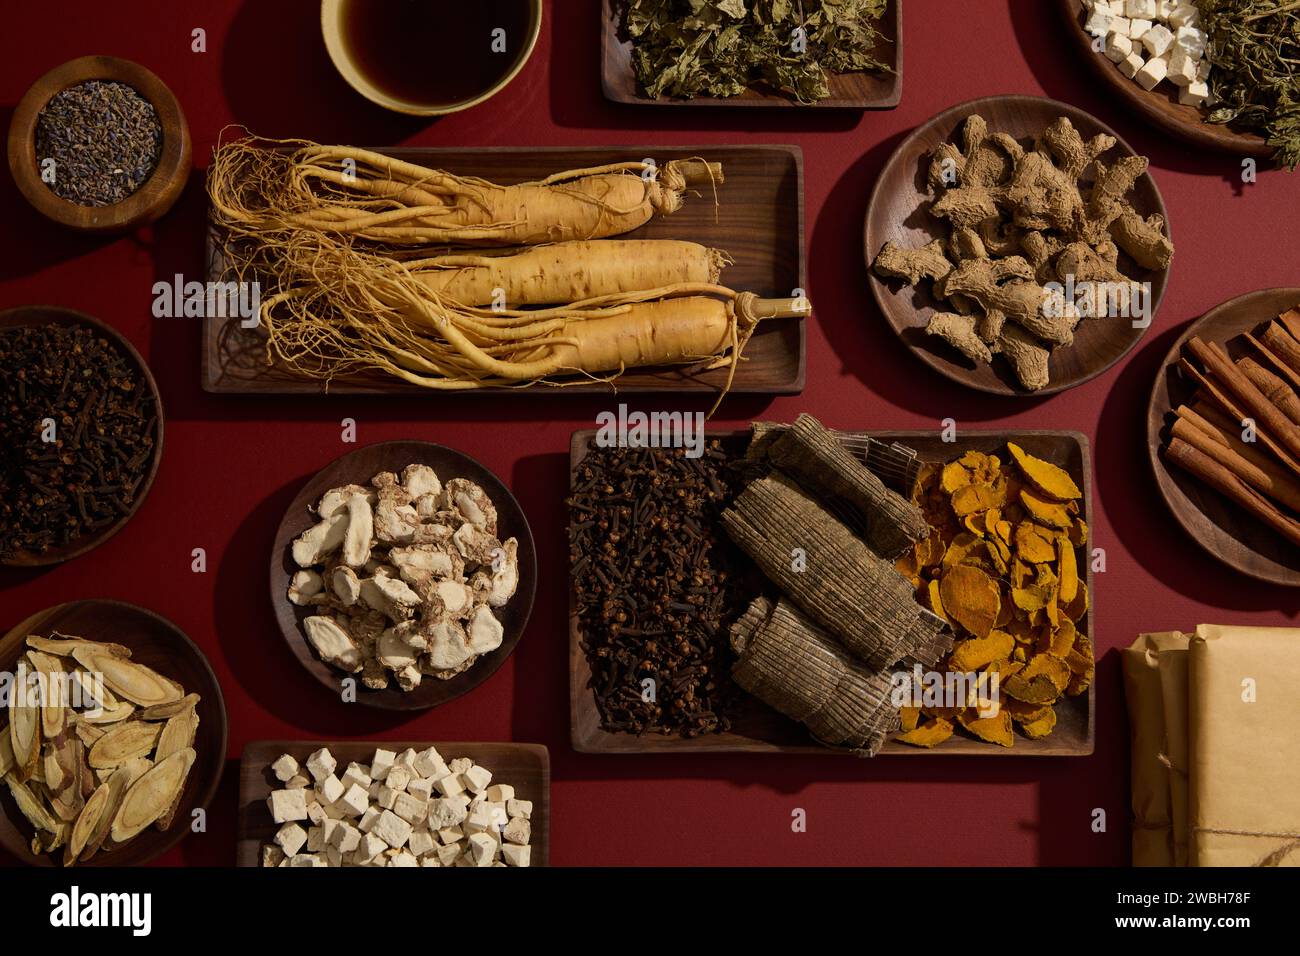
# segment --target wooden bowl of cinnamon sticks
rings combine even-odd
[[[1149,450],[1156,481],[1176,520],[1205,550],[1239,572],[1270,583],[1300,587],[1300,288],[1281,288],[1247,294],[1220,305],[1192,324],[1173,346],[1157,378],[1148,407]]]

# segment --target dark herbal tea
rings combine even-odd
[[[455,104],[489,91],[513,69],[526,49],[529,35],[532,3],[525,0],[343,0],[341,18],[343,40],[356,67],[366,79],[387,96],[418,106],[439,106]]]

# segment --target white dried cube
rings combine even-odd
[[[286,861],[288,867],[293,868],[316,868],[325,867],[328,865],[318,854],[295,854]]]
[[[1148,19],[1130,19],[1128,32],[1131,39],[1135,40],[1139,40],[1143,39],[1153,26],[1153,22]]]
[[[406,768],[410,776],[417,775],[415,771],[415,763],[418,757],[417,753],[413,748],[408,748],[396,757],[397,764]]]
[[[466,808],[456,801],[443,798],[432,801],[429,808],[428,819],[431,828],[436,829],[458,825],[466,818]]]
[[[1157,16],[1158,10],[1158,5],[1157,0],[1127,0],[1125,7],[1125,14],[1131,18],[1136,18],[1140,17],[1149,19],[1153,19]]]
[[[1113,28],[1114,17],[1107,11],[1094,9],[1085,22],[1085,30],[1094,37],[1103,37]]]
[[[1186,53],[1196,59],[1203,57],[1206,51],[1208,39],[1206,32],[1194,27],[1184,26],[1178,28],[1175,37],[1175,44]]]
[[[1145,64],[1144,58],[1138,53],[1134,52],[1118,64],[1118,68],[1122,74],[1131,79],[1135,77],[1138,72]]]
[[[432,778],[436,779],[446,775],[448,770],[441,756],[434,747],[430,747],[418,754],[414,763],[414,770],[423,778]]]
[[[452,797],[461,794],[465,789],[461,781],[460,775],[456,773],[449,773],[448,775],[435,782],[435,789],[445,797]]]
[[[1174,42],[1174,34],[1163,25],[1156,24],[1142,36],[1142,43],[1152,57],[1162,57],[1170,50]]]
[[[318,825],[322,824],[327,817],[324,806],[318,801],[313,801],[307,804],[307,812],[308,818],[313,824]]]
[[[372,782],[368,769],[354,762],[349,765],[341,780],[345,788],[350,788],[353,784],[360,786],[363,790],[367,790]]]
[[[308,775],[298,773],[285,782],[285,789],[304,789],[308,787],[312,781]]]
[[[502,833],[504,841],[518,845],[526,845],[530,842],[531,830],[529,819],[522,817],[515,817],[510,820]]]
[[[344,793],[334,805],[342,810],[345,816],[359,817],[365,814],[369,807],[369,799],[367,791],[357,784],[353,784]]]
[[[438,839],[445,845],[450,845],[455,844],[462,840],[465,835],[463,829],[459,826],[445,827],[438,830]]]
[[[313,826],[307,832],[307,843],[306,847],[309,852],[315,853],[323,851],[326,846],[325,831],[323,826]]]
[[[452,760],[448,765],[449,771],[453,774],[458,775],[465,772],[475,764],[469,758],[461,757]]]
[[[1179,92],[1179,102],[1185,105],[1202,106],[1209,98],[1209,89],[1207,84],[1199,80],[1193,82]]]
[[[486,793],[488,800],[495,803],[505,803],[514,799],[515,793],[513,786],[502,784],[495,784],[487,788]]]
[[[493,820],[490,810],[486,807],[478,807],[471,811],[462,825],[465,832],[473,834],[489,830],[493,824]]]
[[[1119,63],[1133,51],[1133,41],[1125,34],[1112,33],[1107,37],[1106,56],[1114,62]]]
[[[300,850],[307,841],[307,832],[296,823],[286,823],[276,832],[275,841],[288,856],[293,856]]]
[[[317,790],[322,802],[327,805],[333,804],[343,797],[345,789],[341,781],[331,773],[318,781]]]
[[[531,848],[525,845],[506,844],[501,849],[502,856],[507,865],[522,868],[530,866]]]
[[[388,847],[384,842],[372,834],[364,834],[361,838],[353,853],[352,862],[357,865],[369,863],[382,853]]]
[[[437,843],[432,833],[422,828],[413,830],[408,840],[408,846],[411,852],[417,857],[423,857],[431,853],[436,849]]]
[[[433,778],[417,778],[410,781],[406,788],[406,792],[417,799],[427,802],[430,798],[433,792],[435,782]]]
[[[285,789],[271,792],[268,798],[268,804],[274,823],[281,824],[289,822],[308,820],[306,791],[302,789]]]
[[[1134,78],[1138,85],[1147,90],[1152,90],[1167,76],[1168,61],[1161,58],[1152,58],[1138,71]]]
[[[377,748],[372,757],[370,775],[374,781],[383,781],[396,760],[395,752]]]
[[[462,852],[462,848],[460,844],[453,843],[440,846],[436,851],[437,857],[442,866],[446,867],[451,866],[458,860]]]
[[[1168,23],[1176,29],[1183,27],[1195,27],[1199,25],[1200,21],[1199,9],[1192,3],[1179,3],[1168,15]]]
[[[291,755],[285,754],[275,761],[271,766],[274,773],[278,780],[282,782],[286,782],[298,774],[299,766],[297,762]]]
[[[468,838],[468,853],[474,865],[478,867],[490,866],[494,860],[497,852],[497,844],[490,835],[483,833],[475,833]]]
[[[428,805],[426,801],[420,800],[407,793],[397,793],[392,812],[413,825],[426,820],[428,813]]]
[[[404,765],[399,763],[390,770],[385,782],[388,787],[395,791],[404,791],[412,778],[410,770]]]
[[[362,833],[356,828],[348,824],[344,823],[334,829],[330,836],[329,844],[338,849],[341,853],[348,854],[355,850],[361,841]]]
[[[381,808],[368,806],[362,814],[357,824],[358,829],[365,833],[369,833],[375,823],[378,819],[382,812]]]
[[[462,773],[462,781],[467,789],[477,794],[485,791],[492,779],[492,773],[485,768],[475,764]]]
[[[405,845],[412,831],[411,825],[399,817],[390,810],[384,810],[372,828],[371,833],[381,839],[390,847],[399,848]]]
[[[319,781],[333,774],[337,766],[337,761],[326,747],[311,754],[306,763],[306,767],[314,780]]]
[[[409,852],[403,851],[390,859],[388,866],[393,867],[418,867],[419,865],[417,858]]]
[[[515,799],[507,801],[507,812],[510,817],[520,816],[526,818],[530,818],[532,813],[533,805],[531,801]]]
[[[1167,78],[1175,85],[1179,87],[1186,87],[1197,78],[1197,61],[1192,58],[1179,48],[1174,48],[1169,59]]]

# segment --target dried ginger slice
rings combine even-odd
[[[1015,443],[1008,442],[1007,447],[1024,475],[1035,489],[1053,499],[1064,500],[1079,498],[1083,495],[1073,480],[1062,468],[1028,454]]]
[[[934,747],[951,737],[954,731],[954,725],[950,720],[940,717],[935,717],[923,725],[917,727],[911,731],[898,735],[895,739],[900,742],[926,748]]]
[[[948,617],[953,620],[977,638],[987,637],[997,619],[1000,608],[1000,590],[996,582],[979,568],[966,564],[961,564],[945,570],[939,582],[939,590],[943,607]]]

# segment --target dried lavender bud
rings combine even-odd
[[[129,513],[152,460],[158,432],[158,411],[147,382],[111,342],[86,327],[49,325],[0,329],[0,562],[24,552],[40,554],[106,528]]]
[[[734,659],[729,643],[729,626],[744,612],[747,596],[741,580],[744,559],[719,531],[718,516],[733,498],[728,454],[713,440],[703,458],[689,459],[679,450],[590,448],[579,469],[570,500],[570,553],[581,644],[592,671],[590,683],[605,731],[674,734],[690,737],[728,731],[742,694],[729,675]]]
[[[38,115],[35,138],[35,153],[38,169],[44,170],[47,160],[54,160],[53,181],[46,184],[59,197],[82,206],[108,206],[122,201],[134,193],[151,176],[161,156],[162,128],[154,106],[133,88],[120,82],[92,80],[68,88],[53,96]]]

